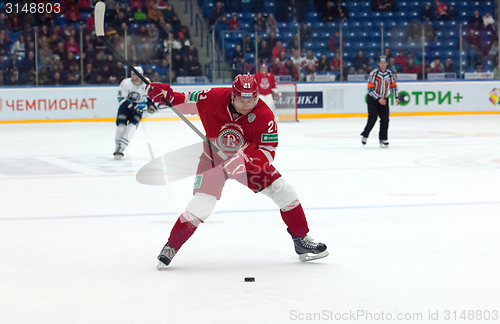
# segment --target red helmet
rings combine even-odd
[[[254,76],[249,74],[245,75],[240,74],[236,76],[232,85],[232,91],[233,95],[243,98],[255,98],[259,95],[257,82],[254,77]]]

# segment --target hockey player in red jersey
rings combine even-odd
[[[224,160],[214,153],[206,143],[199,163],[194,185],[193,197],[177,220],[172,229],[168,241],[158,257],[158,270],[168,266],[173,258],[181,247],[212,212],[221,194],[226,179],[233,179],[243,184],[256,193],[261,192],[272,199],[278,206],[282,217],[294,242],[296,252],[302,261],[308,261],[326,257],[328,253],[326,245],[322,243],[317,243],[308,235],[309,229],[305,215],[293,186],[285,180],[272,164],[278,144],[277,125],[272,111],[258,96],[258,85],[253,75],[237,75],[231,87],[212,88],[208,90],[185,93],[174,92],[168,84],[160,83],[151,83],[146,90],[149,96],[155,103],[160,103],[163,96],[184,114],[198,114],[206,131],[206,137],[227,155],[228,159]]]
[[[277,88],[275,76],[269,72],[266,64],[262,64],[260,68],[260,72],[257,72],[254,76],[257,82],[259,91],[259,98],[263,100],[273,112],[275,116],[276,121],[279,121],[279,117],[277,113],[274,101],[274,97],[279,98],[279,93]]]

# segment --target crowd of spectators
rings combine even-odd
[[[36,70],[38,70],[38,85],[74,85],[83,83],[88,84],[118,84],[126,76],[124,66],[100,41],[95,35],[94,26],[93,7],[98,0],[79,0],[78,4],[66,1],[67,9],[63,17],[46,17],[45,21],[35,21],[35,17],[31,15],[21,17],[14,15],[9,19],[4,12],[0,13],[0,85],[36,85]],[[142,65],[146,75],[155,82],[169,81],[179,76],[199,76],[203,74],[203,70],[198,60],[198,53],[190,41],[189,29],[181,24],[172,6],[161,0],[131,0],[127,2],[111,0],[105,0],[106,8],[106,37],[125,57],[125,51],[129,61],[134,65]],[[172,34],[172,71],[170,71],[170,57],[168,41]],[[35,63],[35,54],[38,49],[38,67]],[[80,45],[80,30],[83,36],[83,41]],[[127,35],[127,48],[125,48],[125,35]],[[35,32],[38,40],[35,45]]]
[[[311,25],[304,21],[300,26],[300,30],[284,39],[276,36],[280,31],[273,14],[265,15],[258,11],[251,22],[251,31],[257,31],[257,42],[247,34],[233,53],[230,59],[234,73],[255,72],[255,65],[264,63],[268,64],[270,72],[280,75],[291,75],[294,81],[304,81],[307,74],[334,74],[339,77],[341,69],[344,75],[353,74],[368,74],[376,65],[376,56],[368,55],[362,50],[357,51],[356,55],[348,56],[353,51],[344,48],[343,58],[340,54],[341,39],[339,31],[332,31],[326,50],[312,52],[303,44],[319,40],[312,37]],[[490,68],[498,61],[498,44],[494,19],[489,12],[482,17],[477,10],[472,13],[464,30],[470,34],[462,36],[463,50],[473,54],[464,55],[462,63],[468,70],[472,69],[477,72],[486,71],[487,61]],[[434,0],[434,3],[428,3],[420,13],[420,19],[416,19],[407,24],[406,37],[401,41],[421,43],[422,37],[426,42],[439,43],[442,33],[437,32],[433,26],[434,21],[458,21],[459,13],[453,5],[447,6],[445,2]],[[427,73],[458,73],[460,69],[457,61],[448,56],[426,58],[425,68],[415,55],[422,56],[418,51],[400,51],[393,57],[390,53],[391,48],[385,48],[389,68],[396,73],[415,73],[422,79],[423,69]],[[318,2],[320,21],[341,23],[349,20],[349,10],[339,1],[328,1],[323,5]],[[222,2],[217,2],[213,9],[210,18],[213,25],[221,24],[231,30],[239,30],[241,24],[237,13],[232,13],[231,18],[227,21]],[[399,10],[395,0],[371,0],[371,11],[394,12]],[[245,59],[245,53],[255,53],[256,44],[259,62],[252,62],[251,57]],[[288,57],[297,68],[298,73],[291,69],[283,69],[287,62]],[[486,42],[479,34],[483,31],[490,31],[490,41]],[[459,40],[457,36],[452,49],[455,53],[459,51]],[[261,33],[267,34],[268,38],[262,39]],[[281,31],[282,35],[291,29]],[[348,61],[348,67],[343,61]],[[288,21],[295,21],[289,17]],[[349,25],[345,28],[349,31]]]

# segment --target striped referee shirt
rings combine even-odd
[[[373,98],[377,100],[382,99],[386,99],[389,94],[389,90],[393,94],[394,98],[398,98],[398,91],[397,84],[394,78],[392,71],[386,69],[385,72],[381,72],[378,67],[371,71],[368,82],[368,94]]]

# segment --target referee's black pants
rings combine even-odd
[[[380,121],[379,140],[388,140],[389,112],[389,106],[388,99],[386,99],[386,105],[382,105],[375,99],[369,95],[367,96],[368,110],[368,120],[364,130],[361,134],[364,137],[368,138],[369,134],[377,121],[377,117],[380,117]]]

